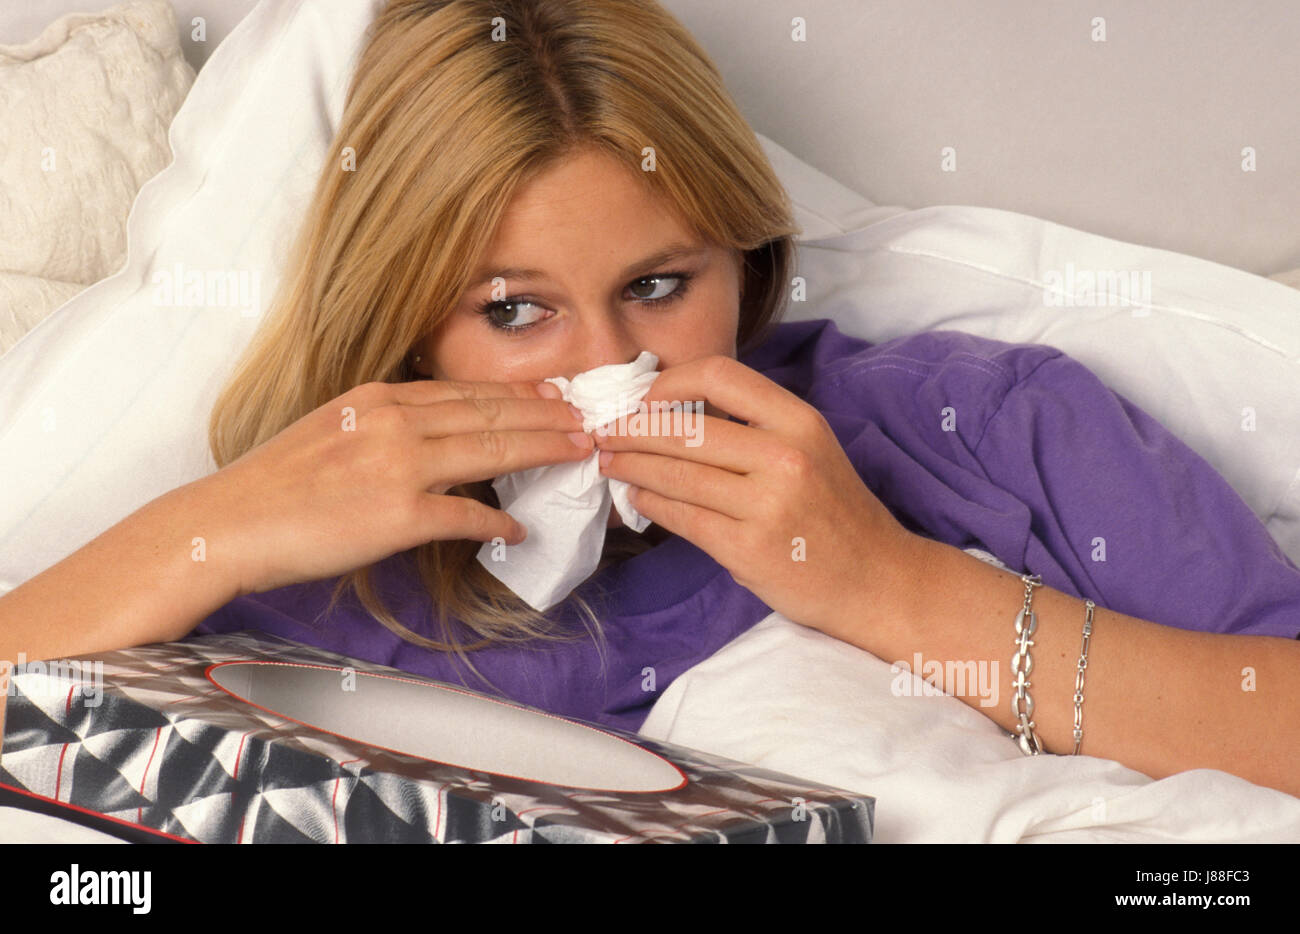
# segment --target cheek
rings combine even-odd
[[[537,382],[560,373],[564,367],[556,365],[550,351],[523,340],[519,349],[512,349],[508,339],[495,341],[487,326],[478,321],[468,320],[448,325],[437,341],[433,356],[433,379],[469,382]]]
[[[435,380],[476,381],[482,380],[481,351],[477,349],[472,330],[464,325],[469,322],[452,321],[447,323],[429,343],[432,351],[433,368],[432,373]]]
[[[685,362],[707,356],[720,355],[735,358],[737,333],[739,324],[739,296],[731,290],[730,283],[725,283],[700,296],[689,323],[674,341],[674,362]],[[660,366],[667,368],[670,364],[665,360]]]
[[[710,338],[711,348],[710,352],[736,358],[736,343],[740,318],[740,299],[739,294],[728,290],[725,299],[719,301],[719,307],[726,310],[717,317]]]

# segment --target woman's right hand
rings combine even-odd
[[[544,396],[535,382],[494,383],[420,380],[406,383],[373,382],[358,386],[313,411],[215,473],[193,483],[213,534],[207,537],[208,567],[217,561],[234,561],[240,594],[261,592],[296,583],[338,576],[430,541],[460,539],[490,541],[499,535],[508,545],[523,542],[527,530],[504,512],[464,496],[446,494],[451,487],[543,465],[578,461],[592,454],[593,446],[573,408],[561,399]],[[581,448],[569,434],[581,435],[585,443]]]

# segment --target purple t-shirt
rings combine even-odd
[[[907,529],[957,547],[983,549],[1017,572],[1041,573],[1044,584],[1118,612],[1184,629],[1294,637],[1300,632],[1300,575],[1251,510],[1211,466],[1147,414],[1103,385],[1086,367],[1049,345],[1005,343],[956,331],[930,331],[877,344],[846,336],[829,319],[780,323],[763,345],[740,360],[821,410],[867,486]],[[607,595],[605,666],[592,639],[571,613],[554,613],[584,635],[579,641],[494,647],[470,652],[474,664],[507,698],[561,715],[636,731],[671,681],[767,616],[770,609],[703,551],[676,535],[648,551],[598,572],[578,592],[598,583]],[[328,618],[320,618],[335,578],[237,598],[198,625],[195,634],[257,629],[354,657],[495,694],[457,659],[405,641],[373,619],[348,595]],[[421,590],[406,553],[376,565],[376,583],[388,607],[409,629],[431,637],[429,597]]]

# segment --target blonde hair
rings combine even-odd
[[[579,147],[593,146],[631,168],[709,242],[745,251],[737,352],[760,343],[783,310],[797,232],[788,199],[753,132],[727,93],[717,69],[689,33],[653,0],[392,0],[372,23],[353,78],[342,117],[274,302],[212,411],[208,439],[218,467],[226,465],[320,406],[365,381],[414,381],[409,351],[457,306],[516,189]],[[373,617],[406,641],[456,654],[499,643],[565,638],[547,615],[535,612],[479,564],[477,541],[429,542],[410,551],[446,640],[431,639],[407,629],[381,604],[368,567],[340,577],[326,613],[350,587]],[[447,491],[499,506],[489,482],[456,485]],[[598,611],[575,591],[568,600],[599,632]],[[448,632],[453,618],[481,639],[464,646]],[[654,148],[655,171],[641,171],[646,147]],[[343,170],[348,148],[355,154],[355,170]],[[648,545],[624,542],[624,551],[642,551]]]

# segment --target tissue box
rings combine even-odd
[[[80,663],[82,684],[39,662],[11,674],[0,761],[0,782],[115,818],[198,842],[499,842],[504,843],[655,842],[861,843],[872,839],[874,799],[600,725],[563,718],[458,685],[446,684],[258,633],[244,632],[102,653]],[[88,670],[102,685],[87,682]]]

